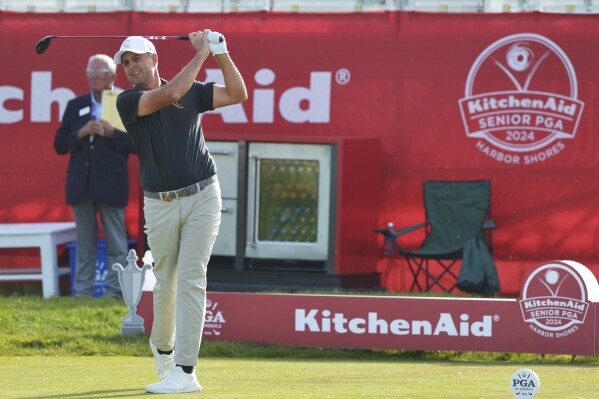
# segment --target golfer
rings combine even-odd
[[[207,266],[220,224],[222,203],[219,183],[216,176],[216,166],[205,144],[199,117],[202,112],[246,101],[247,93],[243,79],[228,53],[224,36],[219,43],[207,40],[216,35],[209,30],[189,33],[189,39],[195,53],[185,67],[169,82],[160,78],[158,70],[158,56],[153,44],[143,37],[133,36],[125,39],[113,60],[118,64],[122,64],[126,75],[133,87],[120,94],[117,100],[117,108],[124,125],[134,142],[141,165],[141,184],[144,191],[145,229],[154,260],[154,272],[156,279],[154,290],[154,319],[150,340],[150,346],[155,358],[160,381],[147,386],[145,391],[155,393],[176,393],[202,391],[195,374],[205,317]],[[224,75],[224,85],[199,82],[195,80],[210,51],[213,55]]]

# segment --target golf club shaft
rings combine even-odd
[[[104,39],[109,38],[126,38],[130,36],[48,36],[45,38],[76,38],[81,39],[100,38]],[[189,36],[140,36],[149,40],[189,40]],[[215,32],[208,32],[208,41],[216,44],[223,41],[223,37],[219,34]]]
[[[122,39],[130,36],[99,36],[87,35],[65,36],[50,35],[43,38],[37,42],[35,49],[38,54],[43,54],[49,47],[52,39],[58,38],[63,39],[63,38],[90,39],[113,39],[115,38]],[[140,36],[150,40],[189,40],[189,36]],[[215,32],[209,32],[207,38],[209,42],[215,44],[221,43],[225,40],[223,36]]]
[[[53,35],[45,37],[53,39],[56,38],[61,38],[61,39],[65,38],[86,39],[113,39],[111,38],[118,39],[124,39],[130,36],[84,36],[86,35],[80,36],[56,36]],[[189,36],[140,36],[147,39],[152,40],[189,40]]]

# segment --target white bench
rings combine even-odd
[[[48,298],[59,295],[58,276],[71,273],[69,267],[58,268],[57,246],[71,242],[76,240],[76,233],[75,222],[61,222],[59,223],[26,223],[0,224],[0,248],[40,248],[41,264],[41,269],[0,269],[0,281],[11,281],[42,280],[43,297]]]

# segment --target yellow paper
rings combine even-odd
[[[118,112],[116,106],[116,101],[120,91],[104,90],[102,94],[102,120],[104,120],[110,124],[116,129],[126,132],[126,130],[121,120]]]

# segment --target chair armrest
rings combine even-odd
[[[426,222],[414,225],[398,230],[393,230],[389,228],[380,228],[374,229],[374,232],[382,234],[385,236],[389,236],[391,235],[395,237],[401,236],[418,229],[427,226]]]
[[[397,237],[397,236],[401,236],[416,230],[427,226],[429,224],[426,222],[425,222],[414,225],[395,231],[394,235]]]
[[[483,225],[483,229],[495,229],[496,227],[496,226],[493,220],[486,220]]]
[[[392,231],[388,228],[375,228],[373,231],[373,232],[383,234],[384,236],[388,236],[392,234]]]

